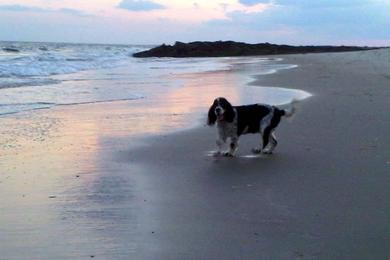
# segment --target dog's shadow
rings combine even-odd
[[[206,151],[204,156],[209,163],[207,164],[205,172],[206,174],[212,174],[209,176],[218,176],[218,180],[224,182],[230,185],[236,185],[241,182],[247,182],[249,183],[257,181],[261,181],[263,177],[269,176],[273,171],[276,162],[280,161],[280,156],[277,154],[270,155],[264,154],[253,154],[249,152],[242,151],[242,153],[237,153],[233,156],[214,155],[214,151]],[[255,179],[247,179],[252,177]]]
[[[225,155],[216,151],[206,151],[205,154],[205,156],[213,158],[217,160],[218,159],[228,159],[232,160],[237,159],[270,159],[272,156],[272,154],[268,154],[260,153],[256,154],[252,153],[248,154],[236,154],[233,156]]]

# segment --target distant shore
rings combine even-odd
[[[163,44],[149,50],[143,51],[133,54],[134,57],[216,57],[239,56],[266,55],[292,54],[313,53],[338,52],[361,51],[366,50],[379,49],[376,47],[342,46],[301,46],[281,45],[266,43],[252,44],[230,41],[217,41],[213,42],[203,41],[198,41],[194,42],[186,43],[181,42],[177,42],[173,45],[167,45]]]

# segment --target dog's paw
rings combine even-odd
[[[233,157],[234,156],[231,152],[227,151],[225,152],[224,152],[221,154],[225,157]]]
[[[271,155],[272,153],[272,151],[267,150],[263,150],[262,153],[266,155]]]
[[[222,152],[221,154],[221,151],[211,151],[210,153],[209,151],[209,156],[211,156],[216,157],[221,156]]]
[[[262,152],[261,148],[252,148],[252,150],[251,150],[253,154],[260,154]]]

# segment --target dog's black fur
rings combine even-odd
[[[294,107],[289,111],[273,106],[261,104],[257,104],[238,106],[232,106],[226,98],[220,97],[215,99],[208,113],[208,125],[213,125],[217,122],[218,134],[217,144],[218,148],[218,153],[220,153],[221,146],[230,138],[230,150],[224,153],[226,155],[233,156],[238,146],[238,139],[241,135],[251,133],[260,133],[262,136],[262,148],[257,148],[253,149],[253,153],[260,153],[261,152],[271,154],[277,143],[274,133],[275,129],[280,122],[283,116],[291,116],[294,112]]]

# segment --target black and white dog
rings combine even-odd
[[[215,99],[208,113],[208,125],[213,125],[217,123],[218,138],[216,142],[218,149],[217,154],[221,154],[227,156],[233,156],[238,147],[238,140],[241,135],[252,133],[260,133],[262,137],[262,147],[254,148],[252,149],[253,153],[257,154],[261,153],[268,154],[272,153],[277,144],[276,138],[274,132],[280,121],[282,116],[291,117],[295,111],[294,103],[297,101],[293,101],[291,107],[287,110],[281,109],[274,106],[262,104],[256,104],[240,106],[232,106],[223,96]],[[229,150],[225,152],[221,152],[222,146],[229,138]]]

